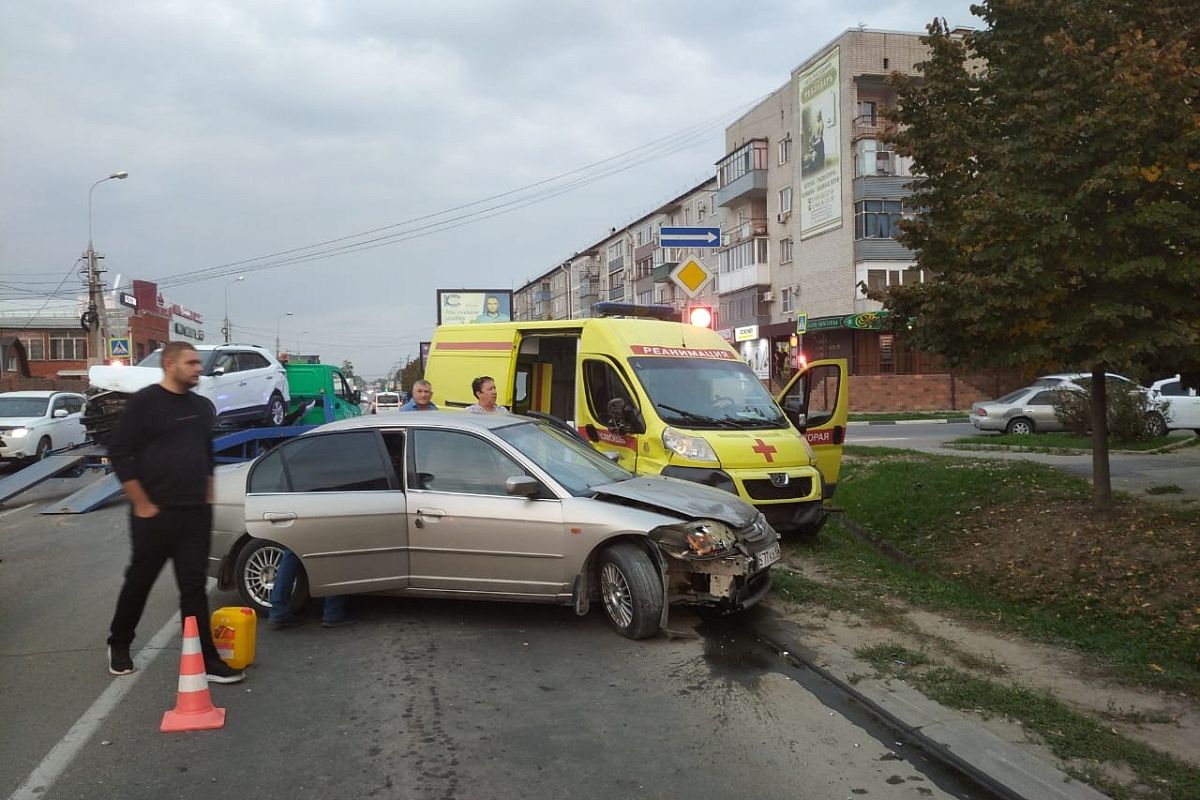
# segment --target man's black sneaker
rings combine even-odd
[[[289,628],[305,624],[308,618],[298,615],[290,615],[281,619],[268,621],[269,627],[274,630]]]
[[[239,682],[243,680],[245,676],[244,672],[232,668],[222,661],[210,663],[206,663],[205,668],[207,681],[212,683],[227,684]]]
[[[119,676],[131,674],[136,670],[130,654],[130,650],[128,645],[108,645],[108,654],[109,670],[111,674]]]

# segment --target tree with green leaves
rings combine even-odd
[[[347,379],[349,379],[355,376],[354,367],[353,362],[347,359],[342,362],[340,369]]]
[[[917,346],[943,355],[951,366],[1017,366],[1030,373],[1078,369],[1092,373],[1093,484],[1095,509],[1112,512],[1103,373],[1108,370],[1146,379],[1182,371],[1193,380],[1200,376],[1200,49],[1195,4],[1177,0],[991,0],[971,8],[987,27],[960,35],[938,20],[928,27],[929,58],[920,77],[892,76],[900,101],[890,117],[900,126],[893,138],[898,151],[913,158],[915,219],[903,223],[900,241],[913,250],[927,282],[873,294],[897,321],[910,321]]]
[[[423,367],[419,358],[415,357],[410,357],[403,368],[398,373],[396,377],[405,390],[411,392],[413,384],[418,380],[424,377]]]

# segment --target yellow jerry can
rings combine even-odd
[[[220,656],[231,668],[240,670],[254,662],[257,616],[250,607],[221,607],[213,612],[211,619],[212,638]]]

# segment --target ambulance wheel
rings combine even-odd
[[[272,541],[260,539],[250,539],[238,553],[234,567],[236,589],[246,606],[254,609],[259,616],[266,616],[270,610],[270,595],[275,583],[276,572],[282,559],[285,548]],[[293,614],[302,612],[308,598],[308,580],[305,572],[301,566],[289,603],[289,609]]]
[[[611,625],[620,633],[630,639],[645,639],[659,632],[664,600],[660,574],[647,553],[633,543],[623,542],[612,545],[601,553],[598,566],[598,583],[605,613]]]

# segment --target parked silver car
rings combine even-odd
[[[770,589],[770,567],[780,556],[779,538],[760,513],[734,494],[693,482],[661,477],[636,477],[567,432],[522,416],[440,412],[431,414],[369,416],[332,423],[283,444],[251,463],[217,468],[211,573],[225,589],[235,586],[249,606],[265,611],[283,546],[295,551],[303,562],[306,591],[313,596],[375,592],[405,595],[570,604],[581,615],[598,599],[613,627],[632,639],[652,636],[665,624],[670,603],[692,603],[733,611],[757,603]]]
[[[1047,388],[1035,385],[1017,390],[995,400],[972,404],[970,419],[975,429],[1021,435],[1049,431],[1060,431],[1065,429],[1055,415],[1053,405],[1060,392],[1069,389],[1061,388]]]

